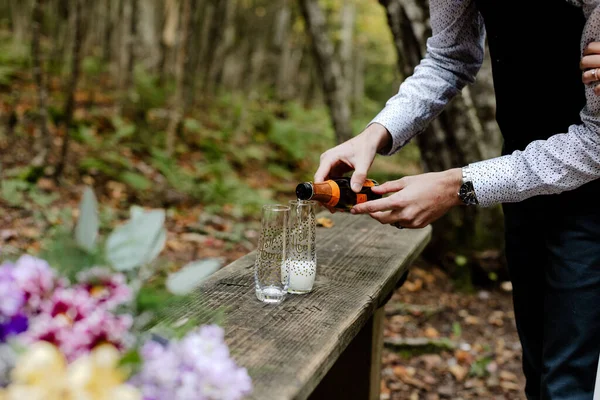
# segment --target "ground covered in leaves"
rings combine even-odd
[[[505,283],[499,289],[479,290],[469,294],[458,292],[446,274],[438,268],[421,263],[412,268],[408,280],[393,296],[386,306],[386,316],[384,332],[385,345],[382,362],[381,400],[398,400],[477,399],[523,399],[524,377],[521,370],[521,349],[516,330],[509,283]]]

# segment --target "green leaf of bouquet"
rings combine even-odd
[[[206,259],[189,263],[176,272],[169,275],[166,282],[166,287],[171,293],[179,295],[184,295],[189,293],[202,282],[221,267],[222,263],[219,259]]]
[[[126,373],[130,376],[134,375],[140,368],[142,363],[142,358],[138,350],[139,349],[133,349],[126,352],[121,358],[118,365],[120,368],[124,369]]]
[[[166,238],[166,233],[163,227],[165,219],[165,214],[164,210],[153,210],[138,215],[125,224],[115,229],[108,238],[106,245],[106,250],[107,258],[111,264],[116,270],[123,271],[131,270],[152,261],[163,249]]]
[[[86,187],[83,194],[83,197],[79,206],[79,218],[75,230],[75,240],[80,247],[88,251],[92,251],[94,249],[96,240],[97,239],[100,225],[97,200],[93,191],[90,187]]]

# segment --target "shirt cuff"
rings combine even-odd
[[[409,142],[413,135],[411,131],[405,126],[411,124],[404,124],[399,116],[402,116],[401,111],[398,106],[388,105],[367,125],[367,127],[374,123],[378,123],[386,128],[392,137],[392,145],[389,147],[387,152],[381,152],[378,154],[387,155],[392,155],[402,148],[405,145]]]
[[[510,156],[503,156],[475,163],[469,164],[469,171],[479,205],[483,207],[489,207],[501,203],[514,202],[519,201],[518,194],[518,189],[514,180],[515,174],[510,161]]]

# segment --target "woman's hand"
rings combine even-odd
[[[582,78],[583,83],[587,85],[593,85],[595,94],[600,96],[600,42],[592,42],[584,49],[584,56],[581,61],[580,66],[581,70],[583,71]]]

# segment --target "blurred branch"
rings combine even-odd
[[[42,7],[43,0],[35,0],[34,5],[32,19],[32,34],[31,51],[33,71],[33,75],[37,86],[38,100],[38,114],[37,118],[39,126],[41,138],[40,143],[38,143],[39,151],[30,164],[37,167],[46,165],[52,144],[51,136],[48,130],[47,91],[44,81],[44,77],[43,64],[41,58],[40,42],[42,26],[44,14]]]

